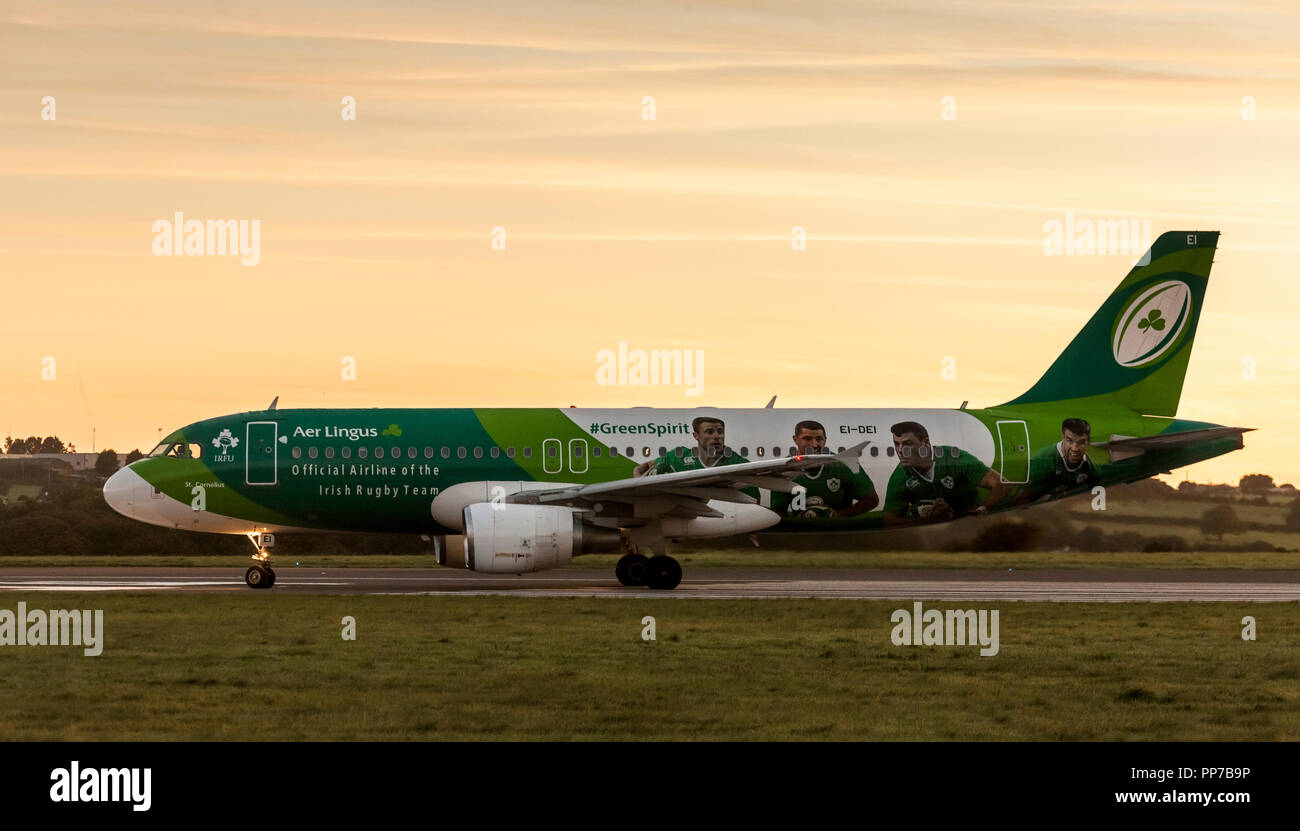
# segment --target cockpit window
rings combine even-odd
[[[152,457],[199,458],[201,451],[201,445],[172,442],[163,442],[156,446],[147,456]]]

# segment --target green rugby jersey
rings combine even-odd
[[[746,459],[733,452],[730,448],[725,448],[722,457],[712,465],[707,465],[688,448],[679,447],[656,459],[653,467],[654,473],[658,474],[700,469],[708,467],[715,467],[745,463]]]
[[[971,454],[952,446],[932,446],[933,463],[924,476],[913,469],[898,465],[889,481],[884,513],[908,517],[918,516],[917,507],[920,502],[943,499],[952,507],[955,516],[961,516],[978,505],[978,485],[990,469]]]
[[[862,470],[855,474],[845,463],[831,462],[818,468],[800,473],[792,482],[806,489],[804,503],[806,509],[821,505],[839,512],[849,508],[857,501],[875,498],[876,492],[869,476]],[[795,495],[774,491],[771,495],[771,509],[779,513],[800,513],[791,509]]]
[[[1027,489],[1033,499],[1046,495],[1051,496],[1060,496],[1077,488],[1090,487],[1101,482],[1101,476],[1090,457],[1086,454],[1081,462],[1073,468],[1068,466],[1060,450],[1059,444],[1054,444],[1037,453],[1031,460],[1030,479]]]
[[[705,465],[702,461],[690,448],[678,447],[656,460],[652,469],[653,474],[660,474],[740,464],[749,461],[726,446],[720,459],[712,465]],[[756,499],[759,495],[757,488],[743,488],[742,492]]]

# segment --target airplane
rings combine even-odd
[[[248,536],[256,551],[244,577],[249,588],[271,588],[276,578],[269,561],[277,532],[404,532],[431,537],[437,564],[480,572],[518,574],[563,566],[582,553],[622,551],[614,576],[625,586],[673,590],[683,578],[669,542],[765,532],[859,532],[928,524],[1005,511],[1145,478],[1243,448],[1246,429],[1180,419],[1176,415],[1219,232],[1169,232],[1160,236],[1032,388],[1008,402],[980,409],[852,409],[776,408],[639,408],[277,409],[278,397],[267,409],[200,420],[167,434],[149,455],[114,473],[103,486],[106,503],[125,516],[169,528]]]

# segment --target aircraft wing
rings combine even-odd
[[[691,516],[722,516],[707,504],[711,500],[755,505],[757,499],[743,492],[743,488],[757,488],[790,493],[795,487],[792,479],[801,471],[838,461],[847,465],[856,472],[860,468],[858,459],[866,441],[837,454],[800,455],[739,464],[662,474],[654,474],[606,482],[544,490],[523,491],[512,495],[507,501],[540,504],[557,504],[573,507],[591,508],[621,503],[631,505],[633,515],[646,518],[656,515]],[[609,514],[609,510],[596,509],[597,514]]]

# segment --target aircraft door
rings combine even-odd
[[[245,448],[246,460],[246,485],[276,485],[278,481],[278,426],[276,422],[249,422],[246,426]]]
[[[998,437],[998,455],[997,468],[1001,474],[1004,482],[1011,484],[1022,484],[1028,482],[1030,461],[1028,432],[1026,422],[1021,420],[1010,420],[996,422]]]

